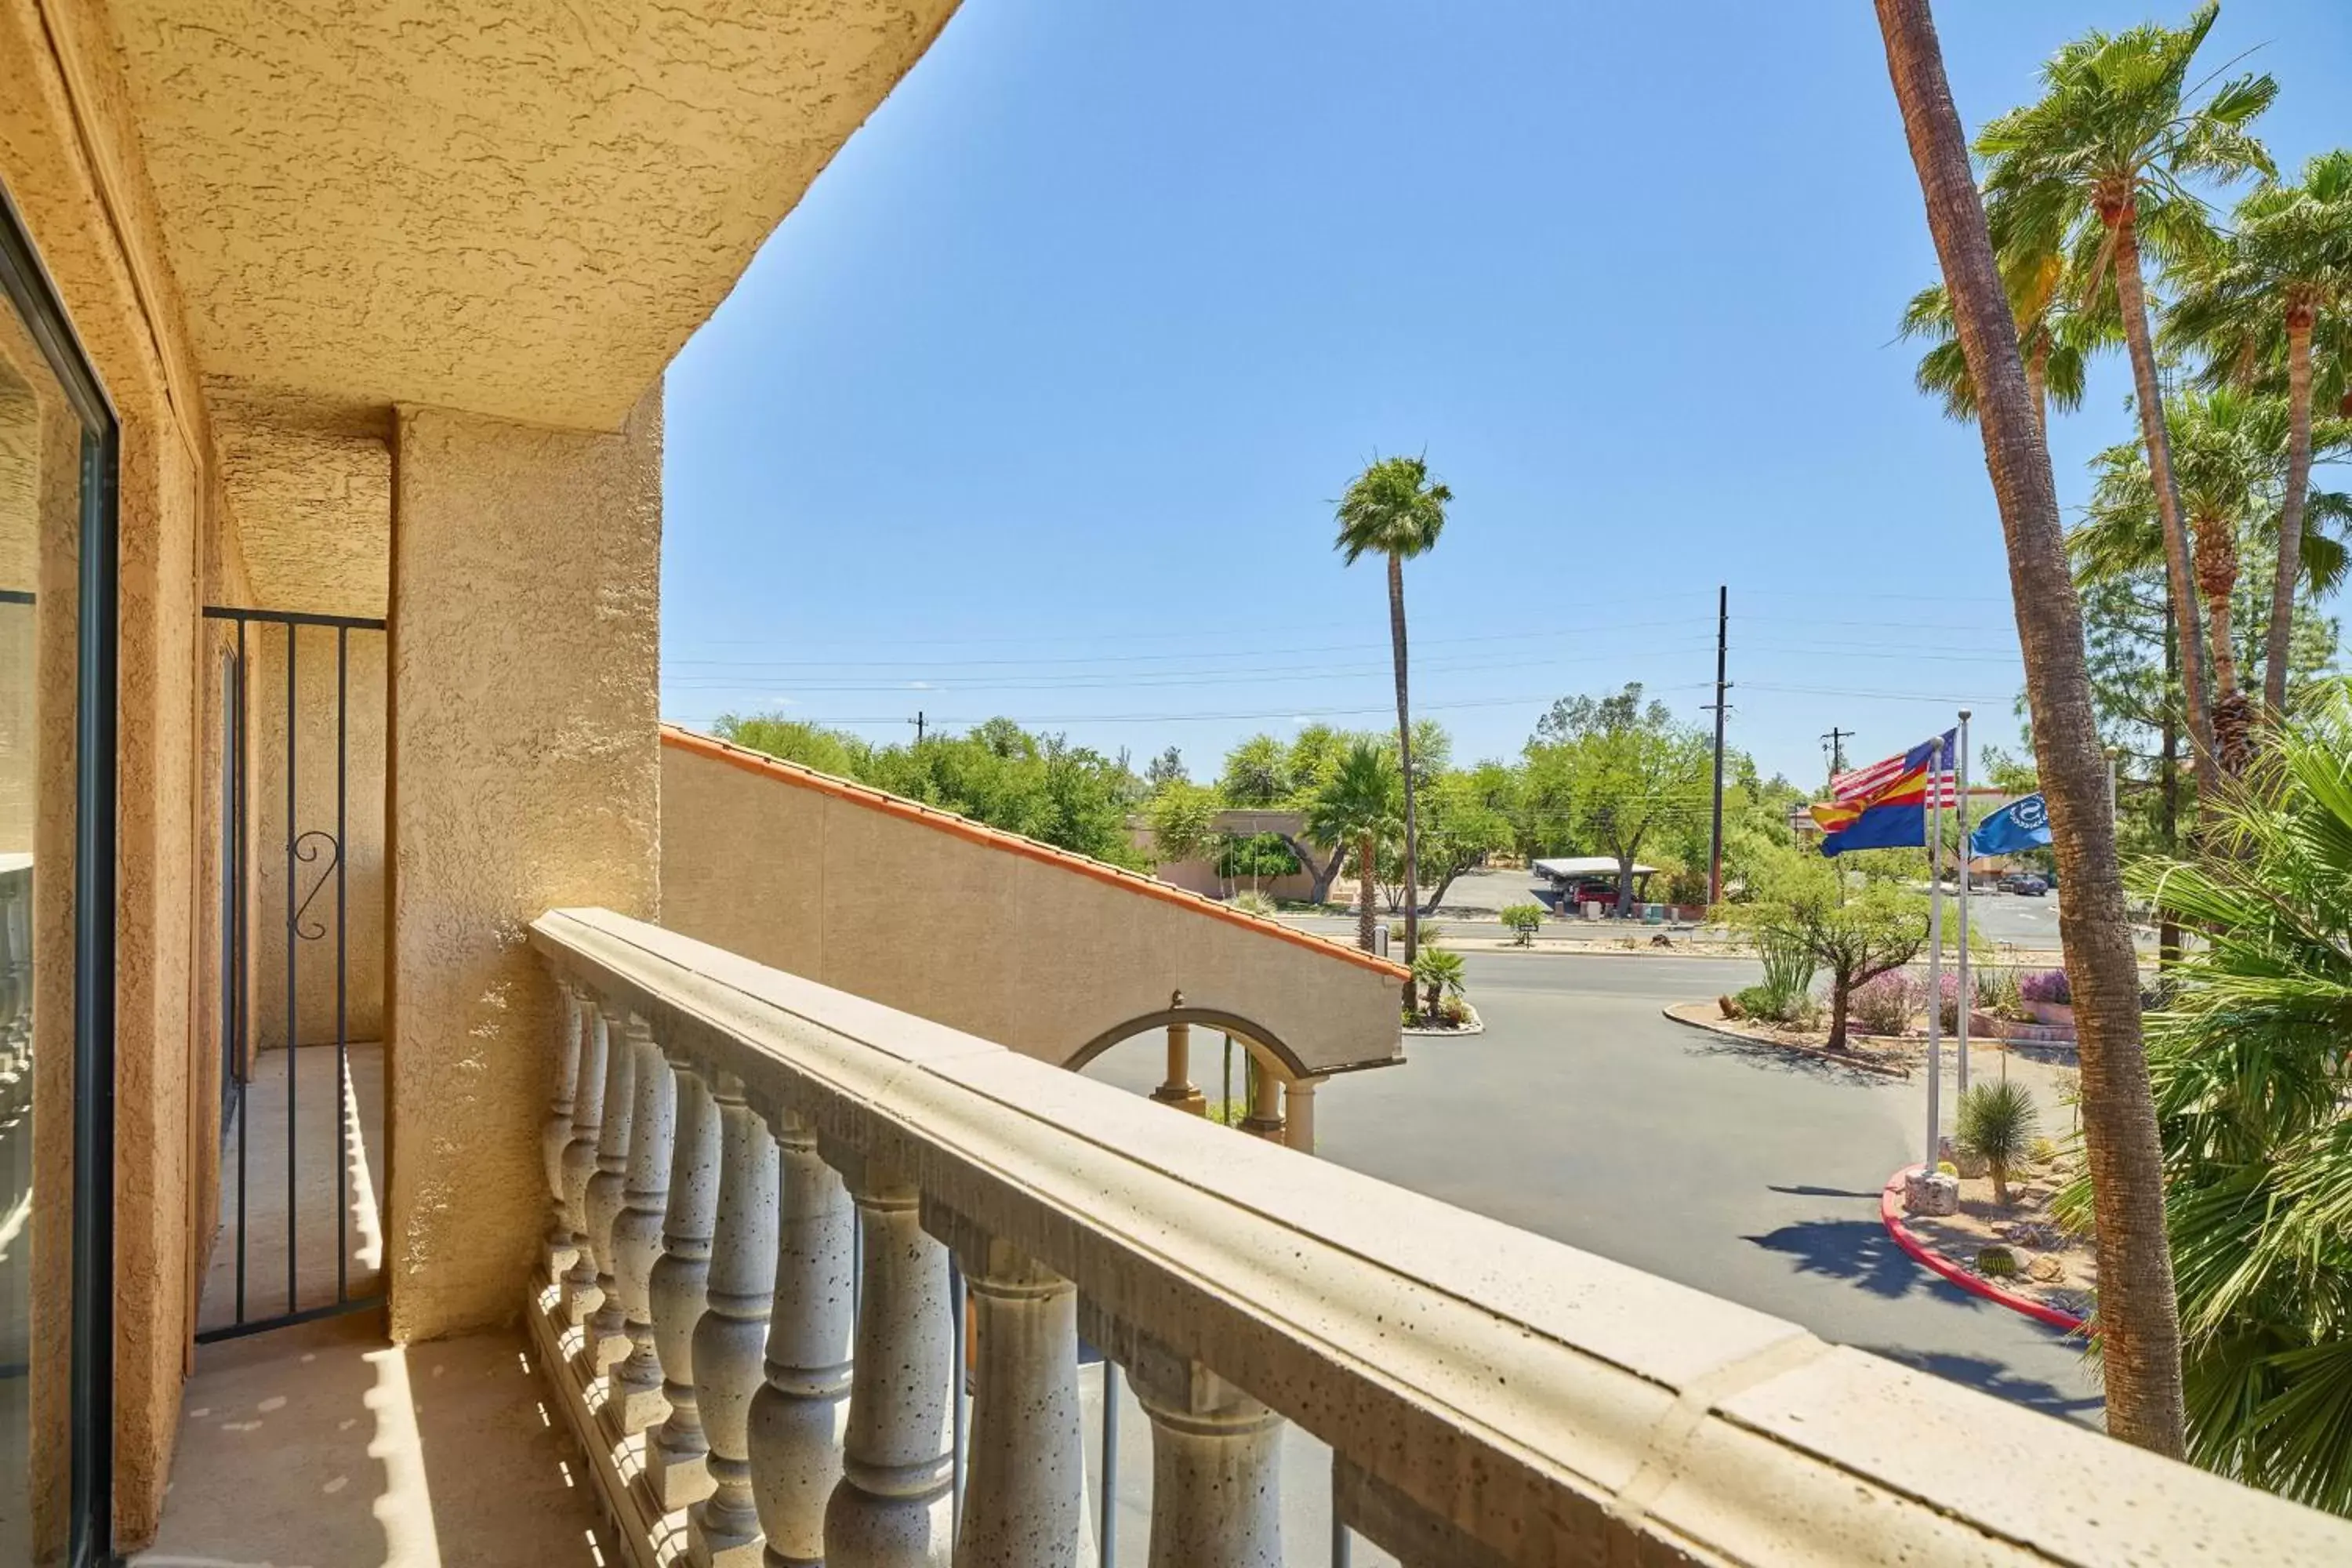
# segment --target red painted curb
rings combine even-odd
[[[1902,1222],[1901,1205],[1906,1177],[1923,1167],[1915,1164],[1894,1173],[1882,1191],[1882,1223],[1900,1248],[1911,1258],[1964,1290],[2071,1333],[2084,1331],[2087,1321],[2003,1289],[1930,1248]]]

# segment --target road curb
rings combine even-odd
[[[1904,1223],[1901,1207],[1906,1179],[1923,1167],[1914,1164],[1896,1171],[1882,1191],[1881,1214],[1883,1225],[1898,1247],[1916,1262],[1970,1294],[1988,1300],[2041,1322],[2072,1333],[2085,1331],[2087,1321],[2006,1289],[1932,1248]]]
[[[1780,1050],[1895,1079],[1908,1080],[1912,1075],[1908,1067],[1873,1062],[1865,1058],[1814,1047],[1761,1037],[1678,1015],[1674,1008],[1692,1004],[1671,1004],[1661,1009],[1663,1016],[1681,1026],[1750,1046]]]

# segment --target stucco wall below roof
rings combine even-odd
[[[1182,893],[938,813],[916,818],[903,802],[667,729],[662,749],[662,923],[686,935],[1061,1064],[1108,1032],[1165,1009],[1177,991],[1188,1007],[1230,1014],[1259,1026],[1309,1075],[1401,1059],[1399,970],[1341,947],[1242,916]]]

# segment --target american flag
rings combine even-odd
[[[1873,798],[1924,763],[1926,752],[1940,738],[1945,766],[1924,781],[1926,803],[1949,810],[1957,805],[1958,792],[1953,763],[1957,732],[1948,730],[1943,735],[1880,762],[1835,775],[1831,782],[1832,799],[1839,805],[1858,805]]]

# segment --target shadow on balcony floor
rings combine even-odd
[[[380,1310],[369,1310],[200,1346],[184,1399],[179,1439],[157,1542],[131,1561],[146,1568],[452,1568],[517,1564],[589,1568],[617,1562],[573,1451],[554,1428],[519,1329],[404,1346],[386,1342]],[[353,1137],[349,1161],[338,1161],[334,1052],[310,1048],[297,1052],[297,1299],[307,1308],[335,1300],[337,1164],[344,1165],[347,1277],[354,1296],[374,1290],[382,1250],[375,1200],[383,1148],[380,1047],[352,1047],[350,1091],[341,1109]],[[268,1053],[257,1066],[246,1112],[250,1152],[246,1226],[249,1316],[284,1310],[288,1209],[284,1053]],[[232,1133],[223,1186],[224,1230],[215,1247],[200,1319],[206,1326],[234,1321],[236,1143]]]

